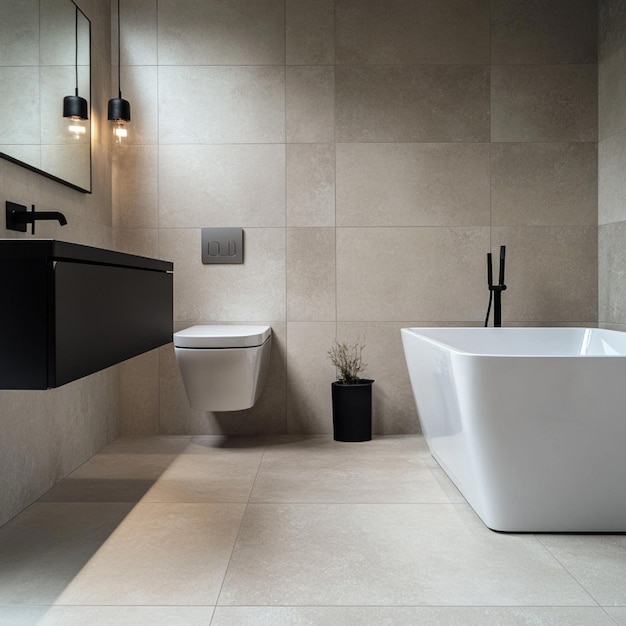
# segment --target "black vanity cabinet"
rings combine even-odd
[[[0,286],[2,297],[0,308],[0,389],[44,389],[57,387],[172,341],[173,323],[173,264],[169,262],[54,240],[34,239],[0,239]]]

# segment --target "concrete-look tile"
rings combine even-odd
[[[468,506],[459,504],[420,505],[310,504],[249,504],[238,537],[217,605],[381,605],[507,605],[528,606],[547,605],[590,606],[594,601],[533,536],[498,535],[485,528]]]
[[[214,610],[212,606],[203,607],[123,606],[44,606],[42,607],[0,607],[0,623],[5,623],[14,626],[82,626],[86,624],[93,626],[124,626],[149,624],[153,626],[206,626],[210,623]]]
[[[493,226],[504,226],[521,225],[530,226],[593,225],[597,223],[598,189],[598,160],[596,143],[505,143],[492,145],[491,190],[491,213]]]
[[[3,94],[3,111],[20,111],[20,118],[29,120],[29,124],[4,124],[0,132],[0,145],[19,145],[40,144],[41,131],[40,110],[41,106],[39,80],[39,67],[0,67],[0,88]],[[29,93],[29,98],[24,98],[24,93]]]
[[[148,257],[159,257],[158,244],[158,229],[119,229],[115,228],[112,233],[113,239],[113,246],[115,250]]]
[[[608,607],[604,609],[619,626],[626,626],[626,607]]]
[[[125,453],[123,454],[96,454],[79,468],[56,485],[40,498],[39,502],[139,502],[158,479],[175,460],[176,456],[172,454],[139,454]]]
[[[159,140],[161,144],[250,143],[279,143],[285,141],[285,67],[243,66],[168,66],[160,65],[158,69],[159,93]]]
[[[359,457],[352,455],[344,456],[338,446],[334,456],[307,456],[298,458],[281,456],[264,456],[249,502],[262,503],[465,503],[463,497],[441,470],[428,468],[417,458],[403,457],[390,461],[389,457],[377,456],[370,458],[363,454]]]
[[[335,144],[287,144],[286,149],[286,226],[309,227],[331,227],[335,225]]]
[[[288,228],[287,233],[286,257],[287,321],[334,321],[336,313],[335,298],[335,230],[331,228]]]
[[[379,434],[414,433],[421,431],[405,360],[400,329],[418,325],[410,322],[339,322],[337,326],[337,336],[353,342],[359,336],[365,345],[363,353],[364,359],[368,366],[365,371],[366,377],[374,379],[372,398],[373,402],[373,432]]]
[[[502,244],[507,246],[506,271],[507,290],[502,297],[503,324],[513,321],[538,322],[560,321],[593,322],[597,320],[597,259],[598,255],[597,236],[597,226],[563,226],[559,227],[493,227],[491,237],[494,255]],[[484,287],[480,291],[486,301],[487,293]]]
[[[55,602],[76,576],[102,547],[131,511],[133,505],[116,503],[103,504],[99,503],[35,503],[10,522],[0,529],[0,604],[50,604]]]
[[[0,23],[0,41],[2,41],[2,52],[3,66],[38,66],[40,61],[39,52],[40,22],[40,4],[35,0],[4,0],[2,7],[2,19]]]
[[[206,323],[228,320],[241,323],[265,320],[285,321],[286,311],[285,280],[285,229],[259,228],[247,228],[244,233],[245,251],[245,264],[203,265],[201,261],[201,229],[161,229],[159,242],[161,255],[173,261],[175,266],[174,281],[174,320],[202,320]]]
[[[227,3],[216,0],[160,0],[158,7],[158,57],[161,64],[180,66],[185,65],[261,65],[282,64],[285,60],[285,9],[283,0],[231,0]]]
[[[592,623],[601,626],[610,626],[612,622],[603,609],[596,607],[561,608],[513,607],[384,607],[378,606],[344,607],[233,607],[217,606],[211,626],[308,626],[312,624],[319,626],[336,626],[340,624],[383,624],[387,626],[405,626],[409,624],[427,624],[431,626],[527,626],[539,624],[543,626],[558,626],[564,624],[571,626],[587,626]],[[624,609],[608,609],[610,615],[624,615]]]
[[[517,0],[493,0],[492,5],[492,28],[491,32],[492,62],[496,64],[559,64],[563,63],[576,64],[597,63],[597,28],[598,18],[596,5],[585,0],[553,0],[547,3],[535,0],[521,3]]]
[[[626,323],[626,282],[624,278],[626,271],[626,222],[622,221],[614,224],[601,225],[598,230],[598,298],[599,302],[598,313],[598,320],[615,324]]]
[[[121,65],[157,65],[158,60],[157,51],[157,0],[133,0],[133,2],[120,3],[120,15],[122,35],[121,44]],[[116,3],[112,2],[111,10],[113,19],[117,18],[117,8]],[[113,45],[117,47],[117,32],[112,32]]]
[[[338,64],[405,65],[434,64],[489,64],[489,2],[485,0],[466,1],[462,0],[439,0],[435,2],[405,2],[401,0],[388,0],[382,3],[371,0],[337,0],[336,5],[336,56]]]
[[[177,455],[182,453],[191,446],[192,436],[159,436],[123,435],[113,441],[98,453],[98,456],[105,455],[119,455],[123,454],[138,455]]]
[[[626,606],[626,591],[622,583],[626,574],[626,537],[619,535],[538,535],[539,540],[601,606]]]
[[[622,0],[602,0],[598,3],[599,15],[599,44],[598,48],[599,62],[610,56],[626,43],[626,6]]]
[[[159,151],[159,228],[204,227],[229,227],[243,225],[247,227],[279,227],[285,225],[285,145],[248,145],[160,146]]]
[[[598,115],[599,137],[603,139],[615,133],[623,131],[626,127],[626,45],[623,45],[610,57],[598,65],[598,92],[599,108]]]
[[[287,326],[287,433],[332,433],[331,384],[335,377],[335,370],[326,354],[335,337],[335,322],[289,322]]]
[[[626,180],[624,176],[626,169],[626,130],[615,134],[599,142],[598,147],[598,224],[606,224],[626,220],[626,208],[624,201],[626,194]]]
[[[489,66],[461,66],[457,65],[435,66],[394,66],[360,67],[340,66],[336,68],[336,137],[339,142],[480,142],[489,141]]]
[[[489,145],[465,143],[451,144],[337,144],[337,226],[477,226],[489,224]]]
[[[592,142],[597,140],[597,69],[595,65],[494,65],[491,69],[491,137],[493,142],[522,141],[554,142],[585,141]]]
[[[334,141],[334,68],[329,66],[291,66],[286,68],[286,140],[290,143],[321,143]]]
[[[158,227],[158,146],[119,145],[114,152],[113,161],[117,174],[119,197],[118,213],[114,225],[119,228],[128,229],[138,228],[143,229],[149,229]]]
[[[338,321],[400,321],[410,319],[429,321],[479,321],[484,314],[485,304],[485,255],[489,250],[489,227],[445,228],[337,228],[337,297]]]
[[[396,459],[405,458],[409,460],[418,459],[425,467],[439,468],[438,464],[433,460],[423,436],[417,435],[376,436],[370,442],[337,442],[333,440],[332,435],[277,435],[268,437],[264,458],[270,460],[281,458],[290,458],[295,462],[304,456],[319,458],[353,457],[360,458],[365,456],[369,459],[378,458],[389,458]]]
[[[158,434],[159,414],[159,351],[155,349],[128,360],[120,364],[120,413],[121,430],[122,434],[133,434],[154,435]]]
[[[243,504],[183,504],[141,503],[136,505],[126,518],[58,596],[57,604],[112,605],[152,604],[169,605],[212,605],[216,601],[245,507]]]
[[[179,370],[176,364],[173,347],[169,346],[160,349],[161,376],[160,381],[160,429],[162,433],[179,435],[184,434],[236,434],[263,435],[285,432],[286,378],[285,366],[286,323],[257,320],[246,320],[255,323],[269,324],[272,328],[272,346],[268,379],[262,395],[253,408],[241,411],[213,413],[195,410],[190,407]]]
[[[247,503],[259,466],[260,459],[247,455],[239,458],[219,459],[211,455],[191,455],[183,454],[174,460],[144,496],[142,502],[196,503],[209,502],[231,503],[238,502]]]
[[[158,108],[158,90],[157,77],[158,71],[156,66],[130,66],[121,68],[121,79],[123,87],[123,97],[131,103],[131,121],[126,125],[128,133],[127,138],[123,140],[123,145],[146,144],[154,145],[159,143]],[[112,122],[108,122],[106,131],[112,135]],[[115,79],[113,92],[117,90],[117,79]]]
[[[332,65],[334,61],[334,0],[286,0],[286,61],[288,65]]]

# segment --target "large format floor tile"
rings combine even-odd
[[[230,563],[218,605],[462,605],[591,606],[596,603],[533,535],[499,535],[487,530],[467,505],[372,505],[354,504],[298,505],[249,504]]]
[[[54,602],[98,551],[131,511],[133,505],[116,503],[38,503],[31,506],[0,529],[0,604],[24,603],[35,604],[48,604]]]
[[[529,608],[457,607],[367,607],[217,607],[211,626],[335,626],[347,624],[398,626],[418,625],[441,626],[588,626],[608,626],[614,623],[601,608],[582,607],[578,608]]]
[[[358,624],[508,625],[626,625],[626,597],[622,582],[626,577],[626,538],[620,535],[567,535],[494,533],[485,527],[430,455],[422,436],[375,437],[371,442],[342,443],[325,436],[222,437],[208,436],[147,437],[125,436],[112,443],[40,499],[0,529],[0,626],[122,626],[133,625],[280,626]]]
[[[238,504],[137,504],[124,522],[67,586],[56,601],[60,604],[109,605],[145,604],[150,605],[215,605],[245,506]]]

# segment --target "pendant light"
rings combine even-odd
[[[68,129],[77,140],[86,133],[86,126],[84,123],[88,118],[88,104],[86,100],[79,96],[78,87],[78,7],[75,5],[75,91],[74,95],[65,96],[63,103],[63,116],[69,119]]]
[[[108,120],[114,122],[114,126],[113,130],[116,143],[121,143],[122,139],[127,137],[127,129],[124,125],[131,121],[130,107],[130,103],[126,100],[122,98],[120,73],[121,59],[120,55],[121,47],[120,9],[120,8],[120,0],[117,1],[118,40],[118,97],[108,100]]]

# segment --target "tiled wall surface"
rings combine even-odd
[[[47,391],[0,391],[0,526],[118,435],[120,410],[119,368],[114,367],[56,389]],[[38,210],[60,210],[67,216],[68,224],[62,228],[55,222],[39,222],[36,237],[53,238],[95,246],[112,247],[111,182],[112,178],[111,135],[106,118],[107,99],[111,97],[110,76],[110,9],[108,0],[77,0],[80,7],[92,22],[92,98],[91,103],[93,182],[93,194],[87,195],[36,174],[0,158],[0,185],[2,208],[6,199],[26,205],[35,204]],[[33,237],[28,233],[5,231],[4,219],[0,225],[0,237]],[[10,294],[5,294],[4,306],[10,306]]]
[[[116,155],[114,218],[116,243],[124,250],[168,258],[175,262],[175,319],[178,328],[201,322],[264,322],[275,330],[270,385],[258,406],[244,413],[209,415],[189,409],[170,345],[125,365],[122,383],[123,430],[128,432],[209,433],[331,432],[330,386],[334,373],[325,353],[334,336],[351,341],[365,336],[367,375],[374,379],[375,432],[412,433],[419,428],[402,354],[399,329],[407,325],[481,325],[487,305],[485,253],[507,244],[507,290],[502,301],[505,324],[596,324],[597,314],[597,6],[588,0],[521,2],[517,0],[231,0],[158,0],[127,0],[122,7],[122,82],[134,109],[129,141]],[[203,266],[200,261],[200,228],[210,226],[243,226],[246,239],[246,262],[239,266]],[[613,44],[611,69],[600,84],[619,92],[622,48]],[[620,129],[620,103],[603,114],[606,125]]]
[[[626,331],[626,205],[626,180],[624,174],[626,170],[626,3],[622,0],[600,0],[599,77],[599,283],[599,324]]]

